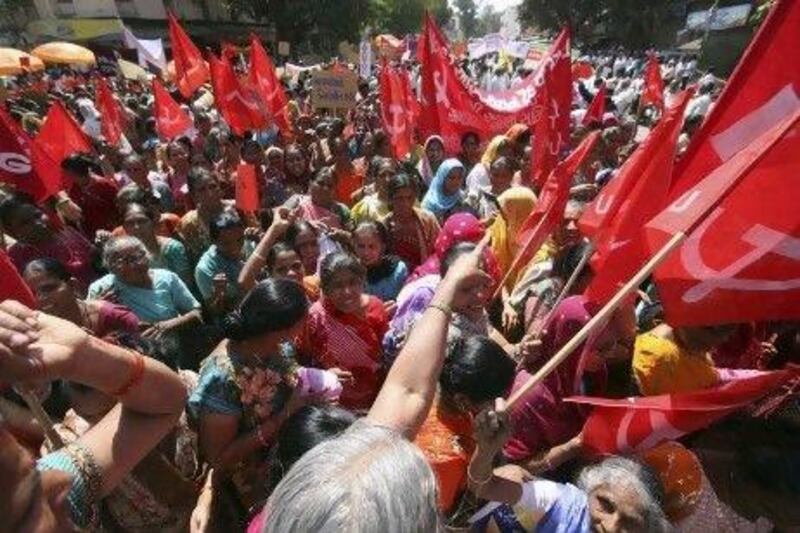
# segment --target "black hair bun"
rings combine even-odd
[[[245,337],[245,329],[244,318],[239,310],[234,310],[226,315],[222,320],[222,326],[225,337],[235,341],[242,341]]]

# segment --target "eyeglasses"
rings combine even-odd
[[[115,258],[111,261],[111,265],[116,267],[120,267],[129,264],[137,263],[141,262],[146,259],[148,254],[143,250],[137,250],[132,252],[119,256]]]

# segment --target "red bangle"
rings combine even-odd
[[[125,383],[118,390],[111,393],[112,396],[121,397],[125,395],[142,380],[144,374],[145,364],[144,356],[136,352],[131,352],[134,357],[134,359],[129,376]]]

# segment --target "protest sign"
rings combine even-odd
[[[356,102],[356,94],[358,86],[358,79],[356,74],[348,70],[333,71],[331,70],[315,71],[312,76],[313,85],[311,90],[312,104],[315,108],[346,109],[354,108]]]

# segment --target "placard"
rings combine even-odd
[[[280,41],[278,44],[278,54],[282,56],[289,56],[290,54],[290,43],[285,41]]]
[[[347,70],[322,70],[312,73],[312,87],[311,92],[312,104],[315,108],[342,109],[352,109],[356,103],[356,96],[358,85],[358,78],[355,72]]]

